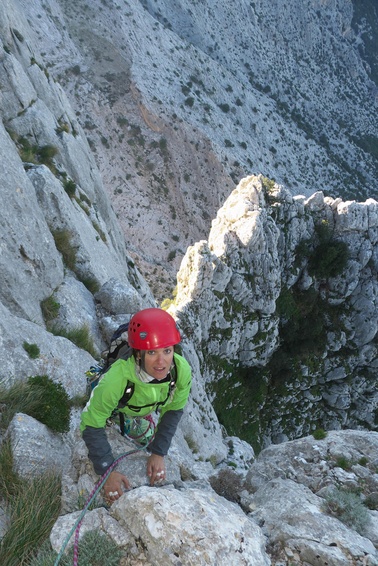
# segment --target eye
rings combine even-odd
[[[172,351],[172,349],[171,348],[167,348],[166,350],[165,348],[165,354],[167,354],[167,355],[171,353]]]
[[[155,351],[154,350],[151,350],[147,351],[147,354],[150,355],[154,355],[155,353]]]

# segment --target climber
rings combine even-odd
[[[88,450],[88,455],[93,464],[95,472],[102,476],[112,464],[114,460],[105,429],[107,421],[117,408],[127,383],[133,383],[133,393],[130,402],[118,410],[125,415],[128,422],[133,418],[147,417],[157,409],[160,413],[155,436],[148,448],[151,454],[147,461],[147,472],[151,486],[165,479],[166,472],[164,458],[168,451],[189,396],[191,384],[191,370],[187,361],[181,356],[174,352],[174,348],[182,339],[172,316],[159,308],[149,308],[140,311],[133,315],[128,326],[128,342],[132,350],[132,355],[127,359],[118,359],[104,375],[99,383],[93,390],[90,398],[82,413],[80,429]],[[128,478],[120,472],[112,470],[104,486],[105,498],[109,503],[117,500],[130,485]],[[176,378],[172,389],[172,376]]]

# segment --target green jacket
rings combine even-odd
[[[96,428],[106,427],[106,422],[116,408],[123,394],[128,381],[134,382],[135,388],[130,403],[134,406],[144,406],[164,401],[167,397],[170,383],[144,383],[140,381],[135,372],[135,360],[133,356],[126,361],[121,359],[115,362],[93,390],[90,398],[82,413],[80,430],[82,431],[88,426]],[[174,359],[177,371],[177,380],[172,399],[167,401],[160,409],[160,420],[167,411],[183,409],[187,402],[191,386],[191,370],[187,361],[180,355],[174,353]],[[134,411],[127,407],[119,410],[128,416],[144,416],[154,411],[153,405],[139,411]]]
[[[178,354],[173,354],[177,373],[176,385],[168,400],[169,381],[161,383],[144,383],[140,381],[135,372],[135,360],[133,356],[127,360],[116,360],[93,390],[90,398],[82,413],[80,429],[88,450],[89,457],[93,464],[96,473],[102,475],[113,463],[114,459],[105,430],[107,420],[118,406],[119,402],[123,395],[128,382],[134,382],[134,392],[128,403],[133,406],[138,407],[148,406],[139,411],[133,410],[127,406],[118,410],[128,416],[137,416],[142,417],[154,411],[158,406],[160,415],[153,442],[148,448],[153,454],[166,455],[188,399],[191,387],[191,369],[187,361]],[[162,406],[157,403],[166,401]]]

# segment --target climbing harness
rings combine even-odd
[[[138,445],[143,446],[149,445],[152,441],[155,435],[155,430],[156,426],[151,414],[142,418],[141,417],[129,418],[125,417],[124,419],[123,428],[124,436],[132,441]]]

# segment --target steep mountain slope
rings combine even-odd
[[[156,101],[147,96],[152,85],[142,73],[157,73],[156,41],[151,29],[156,28],[166,57],[175,41],[191,68],[199,53],[155,20],[140,3],[120,5],[115,18],[110,1],[69,3],[7,0],[0,3],[0,235],[0,384],[7,387],[30,376],[44,375],[63,385],[70,398],[85,393],[85,372],[95,360],[90,353],[66,337],[72,330],[86,328],[96,357],[114,328],[141,307],[156,305],[155,296],[130,257],[128,242],[133,242],[134,253],[163,273],[167,264],[162,254],[174,252],[172,241],[183,248],[201,234],[208,238],[189,247],[179,273],[176,311],[183,336],[182,349],[193,370],[193,390],[167,461],[170,484],[155,490],[146,485],[144,452],[121,463],[135,487],[108,510],[101,505],[87,514],[84,529],[105,532],[124,553],[127,565],[167,563],[271,564],[378,564],[378,522],[376,510],[378,443],[375,430],[335,431],[316,443],[313,436],[269,447],[255,461],[252,447],[237,437],[228,437],[214,410],[232,431],[238,410],[238,435],[252,429],[258,446],[313,432],[316,426],[376,429],[378,203],[371,199],[362,204],[324,197],[323,193],[296,197],[265,177],[246,177],[222,205],[231,188],[230,173],[244,169],[231,163],[232,145],[218,143],[193,123],[185,122],[163,110],[166,100]],[[58,552],[81,511],[83,494],[91,493],[97,481],[78,430],[78,410],[72,410],[68,435],[55,434],[32,416],[17,412],[7,430],[0,428],[0,442],[10,439],[14,469],[24,480],[58,466],[62,476],[62,513],[51,534],[51,543]],[[347,526],[324,510],[327,494],[340,488],[351,489],[367,523]],[[118,220],[110,202],[119,170],[124,175],[128,198]],[[325,223],[333,236],[320,251],[341,252],[346,244],[350,255],[313,263]],[[108,432],[116,454],[124,453],[127,443],[113,426]],[[0,539],[7,532],[11,519],[0,494]],[[228,76],[219,63],[212,62],[210,81],[223,85]],[[232,111],[213,103],[214,114],[230,129]],[[119,22],[127,22],[127,46],[114,44]],[[191,83],[183,85],[181,114],[191,109]],[[167,96],[169,67],[154,80]],[[263,137],[255,137],[255,150],[263,152]],[[253,96],[264,102],[270,97],[256,90]],[[153,51],[147,66],[147,43]],[[274,376],[279,387],[269,389]],[[272,118],[262,112],[268,127]],[[180,174],[186,184],[175,184]],[[281,348],[286,356],[274,358]],[[231,380],[241,371],[240,381]]]
[[[377,16],[375,7],[369,2],[358,2],[358,11],[350,0],[334,2],[244,2],[196,2],[92,0],[54,0],[47,5],[37,0],[17,0],[28,22],[17,16],[11,25],[30,41],[40,63],[63,85],[87,134],[103,179],[126,237],[127,244],[158,297],[162,298],[174,286],[174,274],[188,245],[206,236],[212,218],[239,179],[250,173],[262,173],[284,184],[294,193],[310,194],[320,188],[336,196],[363,198],[376,195],[377,177],[377,105],[374,66],[369,45],[374,44]]]
[[[207,241],[202,241],[189,248],[179,269],[177,296],[170,308],[201,353],[201,371],[219,419],[230,433],[238,435],[258,449],[271,443],[300,437],[317,429],[366,428],[376,431],[378,424],[377,359],[378,303],[377,263],[378,203],[371,198],[364,203],[346,202],[316,193],[307,199],[299,195],[294,197],[282,187],[262,177],[251,177],[242,180],[218,212]]]
[[[2,196],[7,204],[1,210],[3,237],[8,244],[1,255],[3,283],[0,294],[5,308],[9,310],[9,319],[20,316],[37,325],[45,324],[41,303],[52,297],[59,297],[59,304],[68,305],[66,314],[59,313],[59,323],[69,328],[88,322],[98,351],[103,347],[103,333],[109,330],[105,314],[129,314],[141,306],[154,304],[157,294],[149,288],[134,265],[103,187],[103,178],[109,182],[108,172],[116,169],[105,164],[105,156],[111,152],[121,160],[120,147],[104,139],[105,126],[110,118],[129,133],[127,140],[121,140],[129,149],[127,157],[132,160],[135,144],[155,150],[147,157],[160,156],[159,168],[168,172],[174,155],[168,151],[168,138],[160,137],[160,121],[165,114],[163,103],[158,117],[156,101],[137,93],[137,79],[144,88],[163,88],[162,75],[147,83],[142,69],[151,64],[151,73],[162,57],[145,53],[153,38],[160,37],[162,46],[181,41],[184,33],[191,35],[191,25],[182,26],[177,18],[164,27],[144,7],[136,2],[125,13],[121,6],[114,17],[114,3],[93,4],[63,2],[47,8],[36,0],[29,3],[7,3],[1,5],[1,81],[2,85],[1,112],[4,127],[1,132],[1,148],[6,166],[3,171]],[[302,220],[303,197],[297,197],[293,205],[289,191],[277,185],[267,200],[269,207],[260,214],[267,215],[271,200],[279,199],[273,209],[279,216],[279,223],[270,216],[263,231],[243,235],[243,245],[257,249],[244,257],[245,249],[229,248],[237,252],[222,276],[231,277],[233,285],[218,289],[219,281],[215,283],[214,291],[223,295],[199,299],[204,328],[198,327],[199,319],[194,316],[193,325],[199,336],[212,337],[209,343],[199,343],[199,348],[209,354],[230,357],[237,367],[263,366],[274,362],[276,369],[267,366],[264,371],[276,376],[294,371],[287,361],[288,348],[300,349],[277,314],[280,305],[308,313],[324,323],[329,335],[326,342],[317,334],[309,336],[326,359],[326,365],[299,357],[301,366],[309,368],[307,390],[314,386],[314,381],[336,372],[336,382],[352,375],[360,382],[359,387],[348,400],[337,386],[327,403],[333,407],[341,404],[341,411],[331,411],[332,418],[323,422],[332,427],[341,422],[350,426],[375,426],[375,397],[369,398],[376,357],[376,267],[374,205],[346,203],[339,206],[339,200],[324,201],[322,197],[312,197]],[[172,240],[182,244],[181,233],[186,223],[192,227],[191,236],[202,232],[197,221],[200,209],[188,205],[180,210],[171,193],[164,191],[159,195],[145,185],[146,192],[141,192],[138,183],[128,195],[130,205],[121,217],[131,223],[126,235],[140,250],[149,249],[143,260],[151,261],[158,279],[159,254],[166,238],[169,251],[168,232],[174,229]],[[350,308],[351,320],[344,312],[337,322],[337,332],[330,330],[333,317],[309,291],[313,284],[316,296],[328,301],[329,281],[309,279],[307,263],[295,276],[291,273],[310,251],[305,241],[320,237],[313,231],[319,217],[328,223],[334,237],[342,218],[351,219],[350,236],[344,238],[342,228],[339,237],[347,243],[352,257],[350,279],[336,284],[336,300]],[[195,253],[189,249],[179,276],[178,310],[185,307],[192,284],[197,288],[207,276],[211,287],[211,261],[204,273],[195,267],[202,264],[202,244],[196,244]],[[84,131],[94,114],[84,113],[85,107],[75,113],[60,84],[40,61],[50,58],[52,69],[60,76],[76,105],[93,100],[104,129],[98,132],[99,145],[88,144]],[[130,124],[128,114],[114,114],[115,103],[121,104],[126,93],[129,100],[149,131],[149,146],[142,130]],[[240,307],[237,302],[244,292],[249,312],[241,310],[230,325],[230,312],[221,319],[219,331],[208,327],[221,304],[232,312]],[[232,205],[226,204],[213,223],[213,229],[228,233],[232,243],[233,224],[226,219],[236,212]],[[107,293],[123,298],[97,306],[88,287],[106,285],[112,277]],[[280,424],[275,430],[268,422],[259,431],[261,443],[280,437],[288,423],[281,423],[280,409],[277,417]],[[331,12],[329,25],[334,29],[337,13],[347,22],[352,16],[351,5],[344,2]],[[68,264],[57,237],[69,233],[71,251],[76,252],[74,265]],[[289,234],[285,262],[272,243],[279,231]],[[209,180],[215,182],[214,176],[203,179],[201,189],[204,201],[210,194],[214,206],[221,193],[204,185]],[[291,436],[309,432],[307,424],[290,423]],[[219,63],[212,58],[213,72],[209,73],[209,81],[223,81],[222,71],[214,71]],[[182,46],[171,54],[178,66],[174,69],[183,68],[184,58]],[[284,358],[272,357],[280,341],[287,341]],[[207,139],[207,146],[212,153],[214,166],[219,172],[214,140]],[[361,110],[356,120],[366,121],[369,111],[361,97]],[[265,245],[271,257],[265,255],[260,266],[255,252]],[[117,45],[126,29],[134,32],[133,40]],[[19,354],[27,369],[33,366],[22,348]],[[303,323],[298,322],[294,336],[302,340]],[[264,197],[243,195],[240,199],[257,200],[260,207]],[[105,70],[118,85],[109,90]],[[203,364],[201,370],[207,380],[213,368]],[[76,299],[83,307],[75,312],[69,307]],[[199,368],[198,355],[190,350],[193,364]],[[214,17],[219,18],[226,6],[220,3]],[[190,194],[193,202],[200,199],[198,188]],[[271,377],[264,374],[259,378],[264,387]],[[182,187],[177,187],[177,200],[183,199]],[[135,35],[143,23],[145,33],[139,37]],[[153,36],[146,33],[148,25],[156,29]],[[248,13],[251,20],[256,6],[250,5]],[[167,223],[167,209],[176,216]],[[258,324],[255,318],[259,311],[265,313]],[[78,44],[84,43],[87,36],[89,52]],[[98,170],[91,148],[95,149],[99,166]],[[183,123],[177,142],[185,127],[189,138],[188,126]],[[262,193],[270,186],[270,181],[264,181]],[[179,27],[174,35],[170,28],[174,23]],[[355,355],[354,348],[363,348],[362,354]],[[304,370],[296,367],[294,374],[302,375]],[[195,41],[201,46],[200,35],[194,34]],[[190,62],[200,55],[194,49]],[[171,88],[172,101],[179,92]],[[15,366],[11,366],[11,379],[15,378]],[[124,60],[123,74],[118,74],[119,67]],[[253,96],[263,96],[257,89],[253,89]],[[294,396],[293,411],[300,401]],[[105,42],[105,31],[113,42]],[[184,104],[176,110],[184,115]],[[207,96],[219,96],[220,89]],[[294,247],[304,245],[301,254]],[[215,238],[210,231],[209,246]],[[243,259],[241,266],[237,263],[240,253]],[[307,211],[316,211],[315,220]],[[83,77],[80,64],[86,65]],[[229,253],[227,247],[218,254]],[[52,363],[51,372],[58,375]],[[165,73],[173,70],[165,65]],[[362,330],[358,321],[365,321]],[[9,366],[5,351],[4,363]],[[227,182],[221,188],[226,193]],[[237,271],[232,276],[230,266]],[[202,388],[199,395],[206,398]],[[38,51],[44,44],[46,51]],[[164,282],[159,281],[160,292]],[[297,221],[303,232],[298,231]]]

